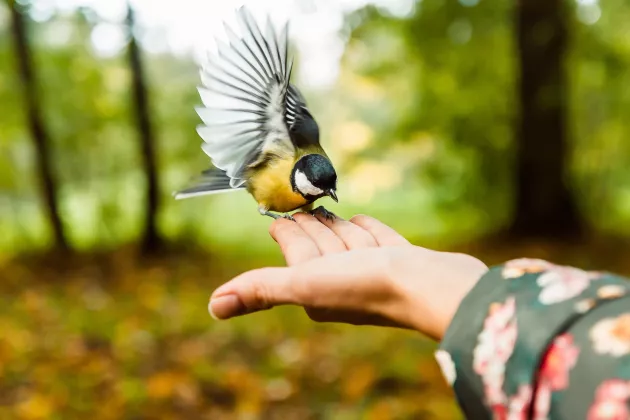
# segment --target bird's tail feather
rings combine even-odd
[[[190,187],[174,193],[175,199],[185,199],[205,195],[225,193],[235,191],[244,190],[244,186],[233,188],[230,184],[231,178],[222,170],[213,168],[202,172],[200,176],[192,182]]]

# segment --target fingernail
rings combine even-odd
[[[212,298],[211,298],[208,304],[208,309],[209,313],[213,319],[218,320],[230,318],[245,313],[246,309],[239,297],[233,294]]]

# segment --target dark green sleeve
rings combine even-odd
[[[520,419],[615,420],[630,419],[630,284],[626,279],[606,273],[583,271],[575,268],[555,265],[542,260],[520,259],[490,269],[464,299],[445,335],[436,356],[446,378],[453,387],[462,410],[468,419]]]

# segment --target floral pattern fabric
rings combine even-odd
[[[517,420],[577,419],[596,420],[630,420],[630,281],[607,273],[580,270],[576,268],[557,265],[538,259],[517,259],[489,270],[462,302],[436,354],[436,359],[449,384],[453,387],[462,410],[468,419]]]

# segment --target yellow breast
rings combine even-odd
[[[248,189],[259,205],[273,212],[291,212],[310,203],[301,195],[293,191],[291,185],[290,178],[294,163],[294,159],[279,159],[273,161],[261,168],[257,168],[249,175],[248,182]]]

